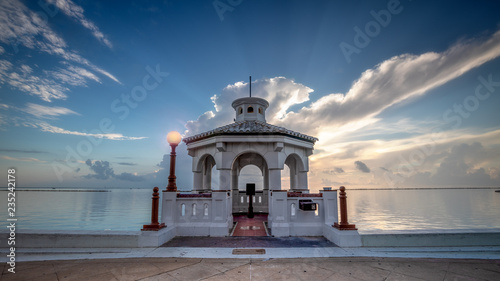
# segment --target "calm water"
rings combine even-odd
[[[355,223],[360,231],[367,230],[452,229],[465,229],[500,228],[500,193],[496,193],[491,189],[436,189],[434,190],[348,190],[348,214],[350,223]],[[143,224],[148,224],[150,220],[152,190],[144,189],[114,189],[109,192],[60,192],[16,191],[16,213],[18,220],[17,224],[20,229],[74,230],[140,230]],[[6,225],[7,213],[7,192],[1,191],[0,198],[0,218],[2,227]]]
[[[496,193],[493,189],[421,189],[419,190],[357,190],[347,191],[348,201],[348,219],[350,223],[355,223],[359,230],[399,230],[422,229],[473,229],[500,228],[500,193]]]
[[[17,226],[22,229],[67,230],[140,230],[143,224],[149,224],[151,217],[151,202],[152,190],[144,189],[113,189],[108,192],[73,192],[16,191],[16,215],[18,219]],[[0,201],[0,218],[4,218],[1,223],[6,221],[7,206],[6,199]],[[8,192],[0,192],[1,197],[6,198]]]

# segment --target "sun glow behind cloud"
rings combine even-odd
[[[268,100],[267,122],[320,138],[311,157],[309,182],[312,190],[325,186],[386,187],[392,181],[393,186],[444,186],[447,178],[455,177],[464,184],[476,179],[474,186],[499,185],[500,157],[498,153],[498,89],[468,118],[453,113],[454,122],[442,115],[447,110],[454,110],[454,102],[464,105],[464,95],[473,95],[478,75],[487,80],[500,81],[498,66],[499,45],[498,20],[493,13],[499,6],[488,0],[480,5],[461,3],[452,10],[441,2],[407,2],[403,12],[376,36],[347,62],[337,47],[341,41],[352,42],[353,27],[362,26],[363,17],[383,8],[384,3],[349,4],[332,1],[311,4],[307,1],[282,1],[282,5],[267,5],[256,1],[225,14],[225,21],[220,22],[215,12],[204,9],[203,5],[155,1],[146,3],[125,2],[86,2],[70,0],[47,0],[37,1],[14,0],[0,2],[0,123],[2,167],[15,163],[33,171],[32,183],[36,185],[42,177],[48,186],[58,181],[49,165],[63,162],[68,168],[61,184],[111,186],[115,183],[146,186],[162,185],[168,176],[168,159],[160,159],[169,148],[165,140],[166,132],[176,129],[190,135],[231,123],[235,117],[231,104],[235,98],[248,96],[247,74],[262,77],[252,84],[252,95]],[[161,65],[161,69],[172,74],[147,94],[145,101],[126,100],[145,75],[146,65]],[[178,181],[185,191],[191,188],[191,160],[182,144],[178,149]],[[99,143],[78,161],[67,160],[68,146],[82,150],[84,142]],[[424,24],[415,25],[415,20],[431,8],[434,12]],[[112,122],[113,131],[97,129],[104,118]],[[103,178],[101,171],[114,171]],[[441,135],[434,132],[435,128],[442,129]],[[449,28],[444,27],[441,22],[450,23]],[[149,79],[151,86],[159,80]],[[283,178],[284,188],[289,182]],[[481,93],[489,93],[485,87]]]
[[[387,186],[388,182],[383,177],[383,171],[397,173],[401,155],[429,145],[436,146],[427,158],[431,158],[437,154],[449,154],[449,145],[481,140],[486,136],[465,130],[448,130],[446,135],[437,140],[430,135],[432,127],[428,127],[428,133],[422,131],[426,124],[411,126],[408,119],[392,124],[377,117],[382,112],[390,107],[417,96],[421,96],[479,66],[500,56],[500,30],[488,37],[460,42],[441,53],[430,52],[419,55],[405,54],[393,57],[363,72],[345,94],[337,93],[326,95],[294,112],[289,108],[309,101],[309,95],[313,90],[306,86],[284,77],[269,78],[255,81],[252,86],[253,95],[266,99],[270,104],[267,114],[267,122],[276,125],[281,126],[310,135],[320,137],[315,147],[317,153],[311,157],[311,170],[322,170],[333,165],[340,166],[346,171],[341,177],[358,180],[349,182],[351,186]],[[207,112],[194,121],[188,121],[186,134],[190,135],[230,123],[234,114],[230,104],[235,98],[245,96],[248,91],[248,83],[238,82],[226,87],[221,94],[211,97],[216,110]],[[404,127],[409,136],[393,140],[387,139],[377,139],[377,135],[386,135],[388,131],[401,132]],[[317,177],[309,179],[312,186],[321,186],[329,182],[333,184],[339,181],[330,181],[316,173]],[[435,173],[438,167],[422,163],[415,168],[430,173]],[[423,184],[414,178],[415,172],[403,178],[402,184]],[[499,165],[500,163],[483,163],[483,165]],[[359,140],[363,134],[368,140]],[[481,148],[491,151],[491,146]],[[351,176],[360,172],[365,175]],[[368,166],[376,167],[371,170]]]

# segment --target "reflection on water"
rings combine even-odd
[[[491,189],[435,189],[431,190],[347,190],[349,223],[355,223],[359,230],[400,230],[423,229],[463,229],[500,228],[500,193],[496,193]],[[152,189],[114,189],[109,192],[58,192],[16,191],[16,214],[18,219],[17,227],[21,229],[72,230],[119,230],[123,231],[132,230],[137,231],[141,229],[143,224],[150,224],[151,200]],[[0,195],[0,222],[2,229],[6,225],[7,213],[7,192],[2,191]]]
[[[29,191],[16,191],[16,215],[18,219],[17,225],[19,229],[69,230],[118,230],[122,231],[133,230],[140,230],[143,224],[150,224],[151,212],[151,198],[152,190],[146,189],[132,189],[126,190],[114,189],[109,192],[51,192]],[[7,209],[6,202],[0,202],[0,210]],[[5,195],[7,193],[1,192],[0,196]],[[7,220],[2,218],[2,224]],[[2,217],[7,212],[2,212]]]
[[[432,189],[428,190],[347,190],[349,223],[355,223],[359,230],[404,230],[427,229],[473,229],[500,228],[500,193],[496,193],[491,189]]]

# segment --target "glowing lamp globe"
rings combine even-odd
[[[178,145],[181,141],[182,138],[180,134],[176,131],[172,131],[167,134],[167,142],[171,145]]]

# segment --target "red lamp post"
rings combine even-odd
[[[152,209],[151,224],[147,225],[143,225],[143,227],[142,231],[157,231],[165,227],[165,223],[161,223],[161,225],[158,221],[159,201],[160,196],[158,192],[159,188],[158,187],[154,187],[153,191],[152,202]]]
[[[357,229],[354,224],[350,224],[348,223],[347,210],[347,203],[346,198],[347,198],[344,185],[343,187],[342,185],[340,188],[339,198],[340,210],[340,215],[341,219],[340,220],[340,224],[335,222],[333,226],[338,229],[341,230],[357,230]]]
[[[168,178],[168,184],[166,190],[176,192],[177,190],[176,181],[175,170],[175,166],[176,154],[175,149],[179,143],[180,143],[182,138],[180,134],[179,133],[175,131],[170,131],[167,136],[167,140],[171,147],[170,162],[170,174]]]

